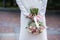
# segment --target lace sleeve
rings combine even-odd
[[[42,6],[40,12],[42,15],[45,15],[47,3],[47,0],[42,0]]]
[[[23,5],[21,0],[16,0],[16,1],[18,5],[18,6],[23,13],[27,13],[26,9],[25,9],[24,5]]]

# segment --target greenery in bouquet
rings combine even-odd
[[[33,15],[37,15],[38,14],[38,10],[40,9],[36,8],[30,8],[30,13]]]

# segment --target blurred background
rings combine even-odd
[[[16,0],[0,0],[0,40],[18,40],[19,36],[20,24],[20,11],[16,3]],[[48,0],[47,8],[45,9],[47,9],[46,12],[46,22],[48,29],[47,28],[48,36],[48,40],[60,40],[60,0]]]

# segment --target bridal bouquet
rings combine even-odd
[[[45,28],[43,24],[43,16],[42,15],[38,15],[38,10],[40,9],[36,8],[30,8],[30,14],[27,16],[25,16],[31,20],[28,24],[28,27],[26,27],[27,31],[33,34],[38,34],[42,33]]]

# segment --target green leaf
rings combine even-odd
[[[43,26],[43,22],[39,22],[39,26]]]
[[[38,10],[40,9],[36,8],[30,8],[30,13],[33,15],[37,15],[38,14]]]

